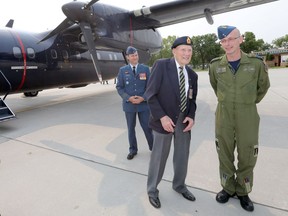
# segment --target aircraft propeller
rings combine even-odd
[[[74,1],[63,5],[62,8],[63,13],[65,14],[67,18],[45,37],[39,42],[42,42],[50,38],[64,30],[68,28],[74,24],[78,24],[83,34],[89,50],[93,63],[97,76],[100,82],[102,81],[102,77],[101,72],[99,66],[96,50],[90,23],[90,18],[93,14],[91,11],[91,6],[99,0],[92,0],[87,4],[80,2]]]

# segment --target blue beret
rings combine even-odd
[[[235,29],[237,28],[233,26],[223,25],[221,26],[219,26],[218,29],[218,37],[220,40],[226,37]]]
[[[128,55],[133,54],[137,52],[137,49],[131,46],[128,46],[126,50],[126,55]]]
[[[180,37],[175,40],[171,48],[173,48],[171,49],[175,48],[180,45],[188,45],[192,46],[192,42],[191,38],[187,36],[182,36],[184,37]]]

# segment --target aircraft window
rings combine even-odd
[[[62,53],[63,58],[66,60],[68,59],[68,52],[65,50],[63,50]]]
[[[27,48],[27,54],[30,59],[34,59],[35,57],[35,52],[33,48]]]
[[[52,59],[57,59],[57,51],[55,49],[51,49],[51,55]]]
[[[18,47],[13,47],[13,53],[16,58],[22,58],[22,53],[20,48]]]
[[[123,54],[118,52],[97,50],[97,56],[98,60],[115,61],[120,61],[124,60]],[[100,58],[101,56],[101,60]]]

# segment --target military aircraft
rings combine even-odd
[[[136,47],[143,63],[147,62],[152,54],[160,51],[162,40],[157,28],[199,18],[206,17],[208,23],[213,24],[213,15],[271,2],[276,0],[185,0],[178,0],[130,11],[103,3],[98,0],[92,0],[88,3],[77,1],[72,1],[63,5],[62,10],[66,17],[55,29],[38,33],[34,33],[13,29],[14,20],[10,19],[5,27],[0,29],[0,95],[5,95],[3,100],[11,93],[23,93],[27,96],[36,96],[40,90],[67,87],[79,87],[116,77],[120,66],[126,64],[125,49],[130,45]]]

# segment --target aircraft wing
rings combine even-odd
[[[278,0],[176,0],[170,2],[148,7],[142,7],[141,9],[137,10],[130,11],[130,15],[133,22],[132,24],[134,30],[164,27],[170,25],[205,17],[209,24],[213,24],[212,14],[214,15],[236,10],[258,5],[275,1]]]

